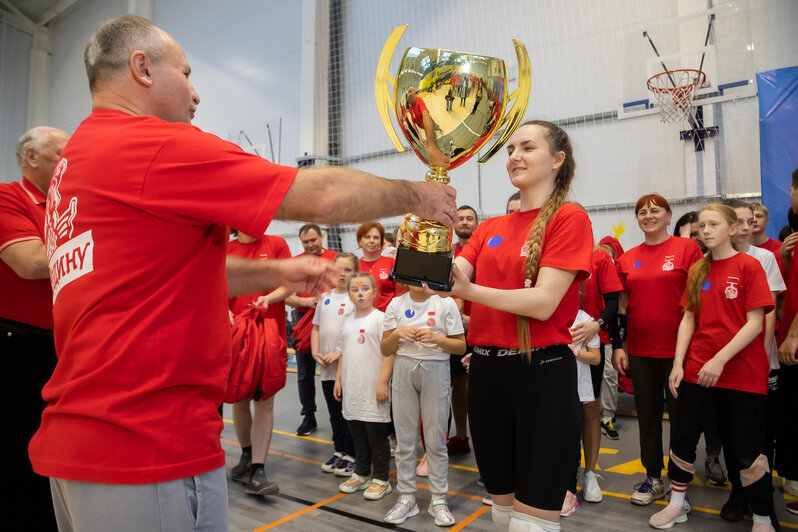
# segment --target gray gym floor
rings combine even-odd
[[[246,495],[243,485],[229,480],[230,532],[259,531],[277,528],[288,531],[345,530],[375,530],[386,528],[401,530],[440,530],[426,512],[429,497],[424,478],[419,478],[418,502],[421,513],[400,526],[388,525],[381,520],[399,496],[395,490],[381,501],[366,501],[360,493],[348,494],[339,493],[337,486],[343,479],[321,471],[320,465],[332,455],[331,431],[321,388],[317,377],[317,420],[320,427],[309,437],[297,437],[294,432],[301,420],[294,373],[289,373],[286,387],[277,395],[275,403],[275,430],[266,467],[267,477],[279,484],[280,494],[268,498]],[[575,514],[561,520],[562,531],[584,530],[616,532],[650,530],[647,518],[661,507],[661,500],[647,507],[634,506],[628,501],[634,485],[646,477],[640,464],[636,418],[619,416],[617,425],[621,438],[615,441],[602,437],[599,471],[604,500],[598,504],[583,503]],[[480,501],[487,494],[476,482],[478,478],[474,457],[472,453],[450,457],[449,482],[449,504],[457,522],[450,530],[493,531],[489,508]],[[728,486],[721,488],[703,483],[703,441],[696,464],[698,475],[687,490],[694,508],[687,523],[676,525],[673,530],[694,531],[750,531],[751,520],[731,524],[719,518],[719,511],[728,494]],[[240,451],[233,428],[230,404],[225,406],[225,426],[221,441],[227,455],[228,470],[239,461]],[[784,529],[798,529],[798,519],[784,510],[785,501],[797,499],[782,492],[782,479],[774,478],[776,507]],[[632,407],[631,397],[621,393],[621,407]],[[395,489],[395,474],[392,470],[393,485]]]

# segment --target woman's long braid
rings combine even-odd
[[[570,140],[564,130],[552,123],[543,121],[531,121],[522,125],[538,125],[547,130],[547,139],[552,153],[565,152],[565,157],[556,177],[554,189],[543,205],[531,228],[527,242],[528,253],[525,265],[525,287],[533,287],[537,277],[543,238],[547,224],[566,199],[575,171],[575,165]],[[531,340],[529,330],[529,317],[517,315],[517,331],[519,348],[527,360],[531,360]]]

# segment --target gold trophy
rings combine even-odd
[[[523,44],[513,39],[518,61],[518,88],[508,96],[506,67],[503,60],[486,56],[439,49],[410,48],[405,52],[395,79],[389,74],[389,64],[399,41],[407,25],[395,28],[383,47],[376,72],[375,93],[378,109],[384,126],[393,144],[400,153],[405,150],[392,125],[389,113],[392,108],[404,135],[417,155],[430,168],[425,177],[429,181],[449,183],[448,170],[463,164],[481,149],[502,126],[506,126],[500,137],[478,161],[483,163],[490,159],[505,143],[521,122],[528,103],[531,82],[529,57]],[[394,268],[390,275],[392,281],[419,286],[426,284],[436,290],[451,291],[452,230],[441,224],[410,213],[404,219]],[[505,116],[505,108],[513,99],[513,106]],[[394,87],[391,95],[388,83]]]

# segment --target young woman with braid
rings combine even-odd
[[[767,458],[766,421],[769,362],[764,343],[764,315],[775,308],[765,272],[758,260],[738,250],[732,240],[738,230],[738,216],[730,206],[713,203],[699,212],[699,226],[709,252],[689,269],[686,290],[681,299],[684,314],[679,326],[674,361],[668,381],[670,392],[680,400],[680,414],[672,423],[670,460],[667,468],[672,490],[670,504],[650,518],[649,526],[664,530],[687,520],[684,503],[688,483],[693,479],[696,447],[712,407],[717,411],[724,453],[730,471],[736,472],[753,515],[752,532],[770,532],[780,527],[774,513],[772,480]]]
[[[455,260],[453,293],[473,302],[468,341],[473,347],[469,376],[469,412],[475,457],[486,488],[491,495],[493,521],[499,530],[518,532],[559,530],[560,511],[569,482],[580,431],[580,409],[575,356],[568,346],[572,341],[569,328],[578,310],[578,284],[588,276],[592,249],[591,223],[585,211],[565,201],[574,175],[575,164],[570,141],[564,130],[549,122],[533,121],[521,125],[509,140],[507,169],[512,184],[520,190],[522,208],[518,212],[484,221],[474,232],[461,254]]]

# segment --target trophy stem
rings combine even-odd
[[[430,170],[426,173],[425,178],[427,181],[443,183],[444,184],[448,184],[450,180],[446,167],[436,166],[430,166]]]

